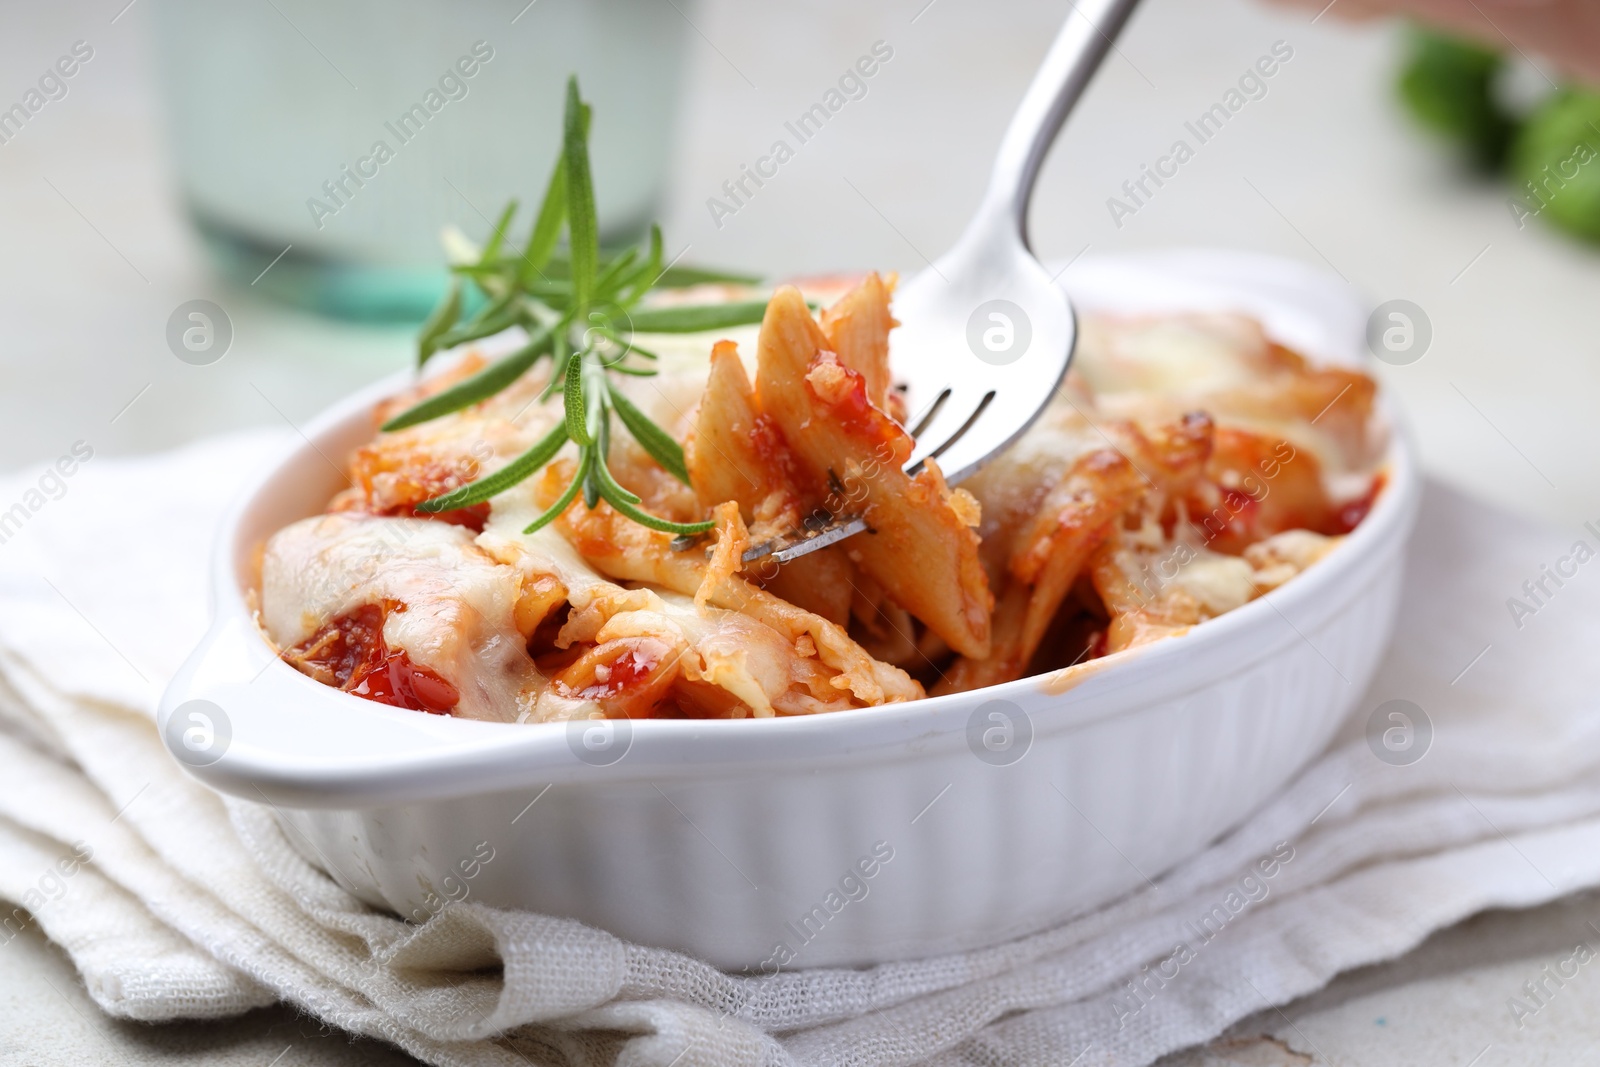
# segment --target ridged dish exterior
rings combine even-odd
[[[303,852],[365,901],[416,917],[435,909],[427,894],[577,918],[637,942],[684,950],[731,970],[781,964],[780,943],[793,952],[789,966],[858,965],[966,949],[1043,928],[1138,888],[1245,818],[1325,745],[1363,692],[1388,639],[1402,575],[1398,543],[1351,566],[1332,596],[1285,620],[1270,612],[1220,643],[1201,632],[1172,642],[1195,646],[1156,675],[1134,658],[1113,670],[1128,675],[1126,685],[1109,670],[1056,697],[1036,685],[1010,699],[1028,715],[1036,735],[1020,761],[999,767],[978,760],[963,731],[947,732],[892,753],[864,750],[801,766],[752,766],[649,781],[609,781],[608,768],[584,768],[591,777],[514,791],[366,810],[281,810]],[[839,885],[860,860],[882,855],[874,877]],[[482,841],[495,857],[466,879],[460,865],[471,871]],[[988,694],[975,694],[963,703],[976,708]]]

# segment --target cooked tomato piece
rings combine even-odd
[[[1356,528],[1370,512],[1385,485],[1385,477],[1382,471],[1374,476],[1366,493],[1340,507],[1335,516],[1330,533],[1337,534],[1347,534]]]
[[[670,644],[650,637],[623,637],[590,648],[554,678],[555,687],[563,696],[598,703],[609,717],[643,718],[652,716],[669,695],[670,686],[676,677],[680,651]]]
[[[330,621],[303,643],[283,654],[285,660],[311,676],[358,696],[395,707],[446,715],[459,703],[460,695],[455,686],[432,670],[412,662],[404,650],[390,650],[383,637],[383,623],[389,611],[404,610],[404,604],[367,604]]]

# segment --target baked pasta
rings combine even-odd
[[[561,419],[560,403],[540,403],[548,372],[536,366],[498,394],[454,415],[374,437],[347,459],[349,484],[321,513],[276,532],[262,551],[259,621],[286,661],[316,680],[365,698],[418,711],[492,721],[543,722],[585,717],[733,717],[811,714],[968,690],[1076,666],[1183,632],[1278,587],[1318,560],[1364,517],[1383,485],[1373,380],[1357,371],[1314,366],[1238,313],[1083,318],[1074,366],[1050,406],[1019,443],[957,488],[931,463],[913,477],[901,470],[913,446],[888,362],[893,278],[869,277],[776,289],[760,326],[719,335],[648,339],[662,373],[629,381],[628,398],[683,444],[688,483],[670,475],[637,443],[620,435],[609,443],[610,471],[653,514],[684,523],[714,520],[712,532],[692,540],[635,524],[604,501],[575,500],[535,534],[522,531],[572,483],[576,459],[570,442],[544,469],[487,502],[431,515],[416,506],[505,466]],[[743,559],[748,546],[790,533],[820,515],[863,514],[870,530],[785,565]],[[377,410],[374,424],[482,368],[484,358],[473,353]]]

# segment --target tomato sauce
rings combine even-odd
[[[837,396],[823,397],[808,377],[806,388],[818,402],[827,406],[834,421],[852,437],[874,445],[887,443],[891,445],[904,434],[902,428],[871,403],[868,397],[865,378],[855,370],[840,364],[839,368],[849,385]]]
[[[490,512],[490,504],[486,501],[471,506],[435,513],[422,512],[413,508],[408,510],[403,507],[390,510],[397,514],[405,514],[409,517],[434,520],[465,527],[476,533],[482,533],[486,526]]]
[[[792,454],[781,429],[769,415],[764,412],[757,414],[747,434],[747,439],[762,468],[762,473],[770,473],[774,478],[792,480],[794,476]]]
[[[1333,523],[1332,533],[1347,534],[1356,528],[1368,515],[1382,491],[1386,481],[1384,472],[1379,472],[1374,478],[1367,492],[1361,496],[1345,504],[1337,510]]]
[[[600,701],[620,695],[649,679],[660,662],[659,658],[630,649],[624,651],[608,664],[597,666],[595,681],[589,685],[569,693],[573,698]],[[601,672],[605,674],[604,681],[600,677]]]
[[[1254,528],[1257,514],[1260,509],[1260,500],[1239,489],[1219,487],[1224,505],[1233,517],[1231,524],[1242,530],[1250,530]]]
[[[430,669],[413,663],[403,650],[390,650],[383,637],[383,623],[389,612],[406,610],[403,604],[365,605],[329,622],[304,643],[283,657],[294,665],[331,676],[334,684],[345,692],[391,706],[437,714],[449,714],[461,697],[454,685]]]
[[[412,453],[390,454],[369,447],[358,450],[352,461],[352,473],[358,479],[361,502],[346,504],[348,508],[386,517],[405,517],[433,520],[466,527],[476,533],[484,532],[491,506],[486,502],[444,512],[432,513],[416,510],[417,505],[455,490],[478,477],[477,461],[468,459],[452,464]]]

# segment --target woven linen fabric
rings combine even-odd
[[[861,969],[798,970],[767,977],[732,976],[681,954],[634,945],[570,920],[456,903],[417,927],[359,903],[295,851],[269,807],[216,795],[186,776],[162,748],[152,717],[160,689],[207,626],[207,561],[226,486],[285,447],[278,434],[252,433],[205,441],[166,455],[135,459],[90,458],[69,478],[40,480],[44,468],[0,480],[0,517],[16,501],[26,514],[0,529],[0,892],[0,940],[33,922],[70,955],[96,1004],[112,1016],[149,1021],[224,1017],[283,1000],[337,1027],[390,1041],[429,1063],[457,1065],[942,1064],[1140,1064],[1214,1036],[1239,1018],[1315,990],[1343,970],[1397,956],[1436,930],[1488,907],[1529,907],[1600,882],[1600,595],[1600,585],[1582,569],[1533,603],[1522,584],[1592,533],[1547,531],[1430,484],[1410,553],[1402,610],[1390,653],[1338,742],[1241,827],[1131,896],[1042,933],[970,953]],[[1381,760],[1365,735],[1372,711],[1391,698],[1415,702],[1433,725],[1426,756],[1403,766]]]

